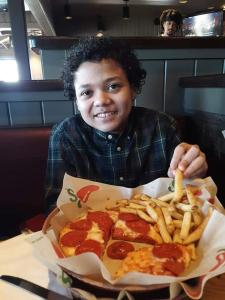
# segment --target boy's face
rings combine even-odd
[[[129,83],[126,75],[122,68],[114,61],[110,59],[104,59],[99,62],[85,62],[81,64],[75,74],[74,86],[75,88],[77,100],[77,105],[83,119],[87,124],[95,128],[104,132],[120,133],[124,128],[130,112],[135,94]]]
[[[177,24],[173,21],[165,21],[163,24],[164,31],[164,35],[167,36],[174,36],[177,30]]]

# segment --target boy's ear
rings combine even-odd
[[[134,89],[132,89],[132,96],[133,102],[135,100],[136,96],[136,91],[135,93]]]

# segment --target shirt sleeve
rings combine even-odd
[[[56,207],[56,201],[60,192],[62,187],[63,179],[65,172],[65,168],[61,153],[62,145],[62,137],[61,130],[58,126],[54,126],[51,133],[49,141],[48,155],[46,172],[45,183],[45,210],[47,214]]]

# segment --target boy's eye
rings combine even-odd
[[[108,90],[110,91],[114,91],[120,88],[121,86],[121,85],[117,83],[113,83],[113,84],[108,85]]]
[[[80,95],[85,97],[86,96],[87,97],[91,95],[91,90],[85,90],[81,92]]]

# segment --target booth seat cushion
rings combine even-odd
[[[44,212],[44,182],[47,157],[49,136],[51,131],[51,127],[43,127],[39,128],[10,128],[0,129],[0,213],[0,237],[8,237],[20,233],[20,225],[28,219],[34,216]]]

